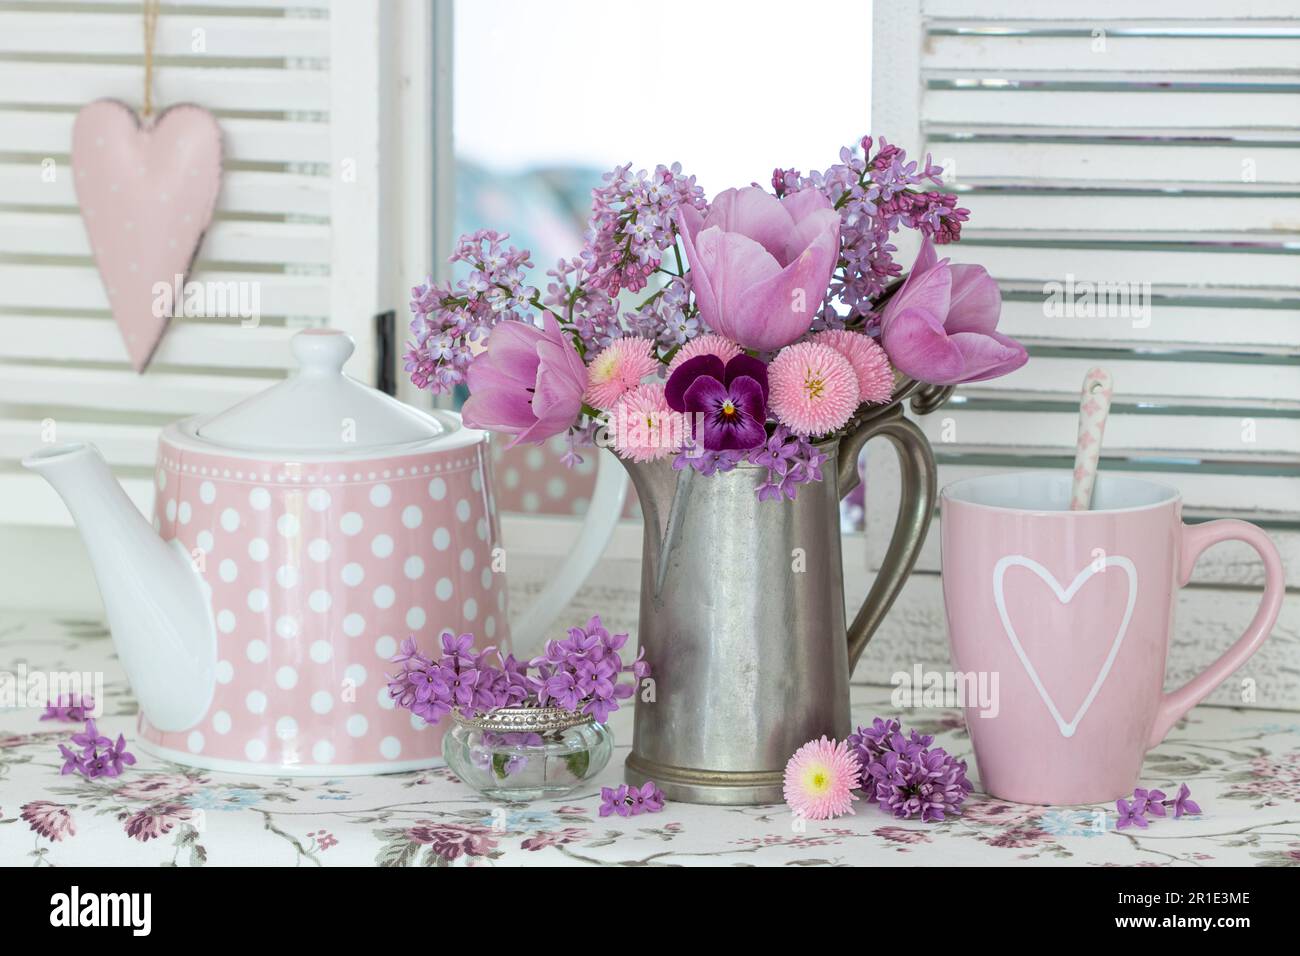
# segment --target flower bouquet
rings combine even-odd
[[[848,682],[854,665],[910,573],[934,512],[937,470],[925,435],[903,412],[904,399],[921,412],[940,405],[954,385],[1003,375],[1027,361],[1023,347],[996,331],[1001,295],[984,268],[940,260],[935,247],[957,240],[968,213],[939,190],[941,168],[909,161],[899,147],[867,137],[822,173],[777,169],[770,188],[725,189],[711,200],[677,165],[637,173],[619,166],[595,192],[584,246],[575,258],[558,262],[543,293],[527,283],[530,255],[489,230],[462,237],[453,257],[468,273],[456,282],[416,287],[407,367],[417,385],[439,391],[466,384],[465,421],[531,443],[566,434],[568,464],[590,443],[611,447],[635,483],[644,523],[638,639],[670,694],[636,709],[633,746],[624,766],[629,785],[656,781],[671,800],[730,804],[780,802],[788,756],[810,739],[845,739],[849,731]],[[903,493],[892,540],[861,610],[845,622],[838,502],[858,484],[857,452],[876,435],[898,448]],[[902,228],[920,232],[920,253],[905,278],[891,239]]]
[[[488,796],[513,801],[566,794],[604,768],[612,752],[612,736],[604,723],[651,673],[643,654],[625,666],[619,654],[629,635],[611,634],[596,615],[583,626],[570,628],[565,639],[547,641],[543,655],[525,663],[493,647],[475,650],[473,634],[442,633],[440,657],[425,655],[410,636],[392,660],[401,670],[389,679],[389,696],[430,724],[449,714],[453,721],[444,738],[442,753],[457,776]]]
[[[558,262],[543,293],[528,283],[530,252],[506,245],[509,236],[485,230],[461,238],[450,260],[468,269],[456,283],[427,283],[414,289],[406,367],[416,385],[439,393],[463,383],[470,393],[463,410],[466,423],[537,443],[564,432],[569,444],[566,463],[576,463],[580,446],[599,441],[630,462],[673,458],[673,467],[713,475],[745,462],[767,469],[768,479],[756,489],[759,499],[793,498],[800,484],[821,480],[826,456],[817,446],[844,434],[866,410],[899,402],[923,385],[946,386],[1003,375],[1027,361],[1023,347],[995,330],[1001,305],[998,287],[982,267],[939,260],[934,246],[956,241],[969,212],[940,190],[942,168],[909,160],[899,147],[866,136],[823,173],[776,169],[770,192],[755,185],[724,190],[708,202],[701,188],[675,164],[637,173],[619,166],[596,191],[584,246],[575,258]],[[905,279],[890,237],[904,227],[922,234],[921,252]]]

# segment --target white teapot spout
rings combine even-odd
[[[98,449],[88,443],[55,445],[31,454],[21,464],[45,478],[64,500],[85,542],[105,607],[116,648],[142,710],[152,725],[161,731],[180,731],[195,725],[207,711],[215,687],[216,641],[208,599],[191,556],[176,542],[164,542],[137,509],[110,472]]]

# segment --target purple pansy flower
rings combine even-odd
[[[766,365],[760,360],[742,353],[724,364],[717,355],[700,355],[686,361],[670,375],[665,386],[665,399],[672,410],[697,414],[702,427],[699,439],[706,451],[743,450],[757,447],[766,440],[766,429],[768,386]]]

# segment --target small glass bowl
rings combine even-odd
[[[472,717],[453,710],[451,724],[442,741],[443,756],[458,778],[489,798],[511,802],[520,802],[568,794],[604,770],[613,752],[613,736],[605,725],[595,721],[591,716],[557,708],[500,708],[482,716]]]

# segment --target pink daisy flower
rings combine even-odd
[[[859,401],[876,404],[887,402],[892,396],[894,384],[894,373],[885,350],[870,336],[864,333],[841,330],[829,330],[815,334],[810,341],[830,346],[848,360],[856,375],[860,394]]]
[[[643,462],[663,458],[681,449],[685,422],[681,414],[672,410],[667,404],[664,385],[660,383],[649,383],[635,387],[618,400],[611,412],[610,433],[615,450],[623,457],[636,462]]]
[[[705,333],[685,343],[674,355],[668,367],[669,374],[688,359],[703,355],[714,355],[721,359],[724,365],[732,358],[741,353],[741,347],[722,336],[714,333]]]
[[[849,360],[829,345],[809,341],[788,346],[780,351],[768,367],[770,410],[779,421],[801,435],[818,436],[834,431],[846,423],[858,406],[860,397],[857,377]]]
[[[806,743],[791,757],[784,771],[784,796],[787,803],[795,813],[807,819],[818,820],[830,819],[853,811],[851,803],[859,798],[851,791],[860,783],[861,767],[858,756],[849,749],[847,742],[836,743],[823,735],[820,739]]]
[[[615,340],[595,356],[588,368],[588,383],[583,398],[596,409],[609,410],[628,392],[637,387],[643,378],[655,371],[659,363],[652,353],[650,340],[636,337],[623,337]]]

